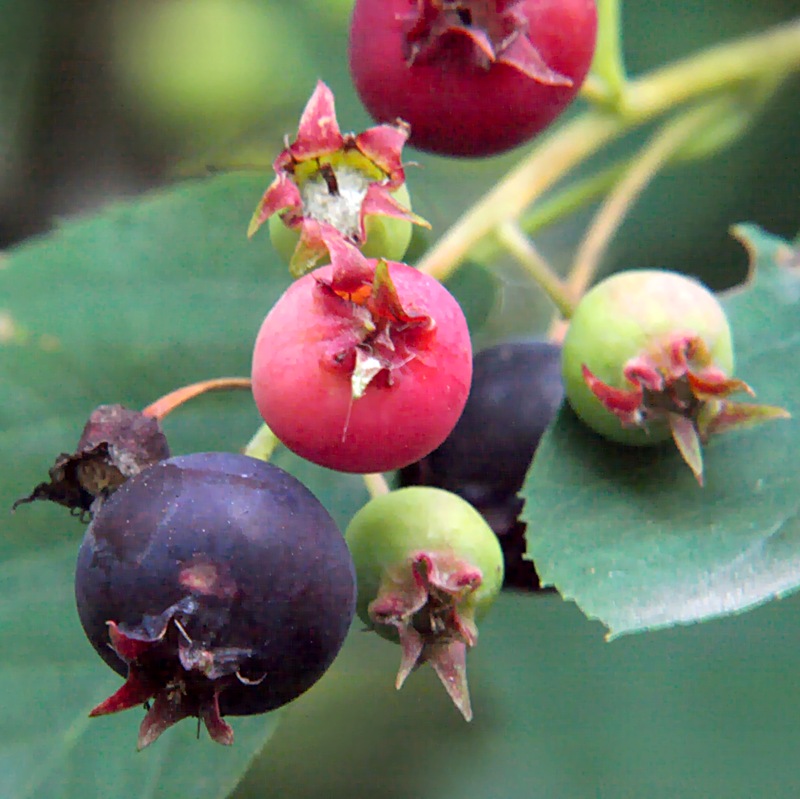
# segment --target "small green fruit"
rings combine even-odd
[[[575,412],[587,425],[610,440],[629,445],[657,444],[671,437],[700,484],[704,483],[702,446],[711,435],[755,425],[771,419],[787,418],[789,414],[780,407],[729,401],[729,395],[739,392],[754,393],[745,382],[729,376],[734,362],[730,328],[724,310],[714,295],[698,282],[681,274],[655,270],[639,270],[619,273],[599,283],[579,302],[563,344],[562,370],[566,395]]]
[[[600,381],[612,389],[630,391],[635,385],[626,376],[626,367],[634,360],[644,358],[666,379],[671,365],[669,348],[675,341],[694,338],[702,340],[714,367],[729,375],[733,367],[731,331],[723,309],[713,294],[694,279],[673,272],[657,270],[632,270],[615,274],[593,287],[580,302],[573,316],[563,345],[562,372],[567,398],[577,415],[590,427],[608,439],[628,445],[651,445],[670,439],[671,433],[669,422],[655,409],[639,408],[642,414],[640,423],[623,424],[620,419],[591,389],[584,376],[584,366]]]
[[[374,498],[354,516],[346,532],[346,539],[355,563],[358,587],[357,612],[364,622],[383,637],[401,644],[403,652],[396,683],[398,689],[412,670],[423,663],[430,663],[458,708],[468,721],[472,715],[466,676],[466,651],[477,642],[476,620],[486,612],[501,589],[503,580],[503,555],[497,539],[485,520],[469,503],[452,493],[437,488],[414,486]]]

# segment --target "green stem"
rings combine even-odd
[[[598,0],[597,6],[598,14],[598,29],[597,42],[589,81],[583,96],[592,101],[615,108],[622,102],[625,94],[627,81],[622,49],[621,0]]]
[[[528,236],[532,236],[555,223],[572,212],[605,195],[616,183],[626,170],[627,162],[619,161],[597,173],[578,180],[564,188],[541,200],[522,217],[518,225]],[[470,258],[478,263],[489,264],[501,254],[503,249],[496,235],[490,235],[477,243],[470,253]]]
[[[598,210],[577,250],[572,268],[566,282],[566,288],[571,296],[581,297],[592,281],[602,258],[614,236],[626,217],[633,204],[652,179],[681,148],[720,119],[730,115],[734,99],[727,97],[701,107],[692,109],[665,123],[651,138],[632,162],[624,177],[619,181]]]
[[[522,211],[573,167],[622,134],[689,100],[770,74],[786,74],[800,67],[800,19],[762,33],[716,47],[652,72],[628,84],[619,115],[592,109],[545,136],[523,161],[512,170],[450,228],[419,264],[419,270],[443,280],[458,267],[475,244],[499,224],[509,219],[518,219]]]
[[[635,122],[644,121],[677,105],[703,95],[770,74],[785,75],[800,68],[800,17],[790,22],[738,40],[713,47],[655,70],[631,83],[625,95],[624,113]]]
[[[371,473],[362,475],[365,486],[371,498],[373,498],[390,493],[390,488],[384,476],[380,473]]]
[[[268,462],[276,449],[280,442],[274,434],[266,424],[262,424],[243,450],[243,454],[255,458]]]
[[[506,221],[498,227],[497,232],[498,240],[509,253],[514,256],[545,292],[557,308],[560,314],[567,318],[571,317],[575,304],[563,282],[553,270],[516,223],[512,221]]]

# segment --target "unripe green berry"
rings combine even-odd
[[[395,687],[400,688],[411,671],[426,662],[431,665],[451,698],[466,720],[473,718],[466,674],[466,654],[477,643],[478,633],[475,621],[486,612],[501,589],[503,578],[503,554],[496,537],[482,516],[468,503],[456,495],[438,488],[413,486],[375,497],[355,515],[347,529],[346,538],[356,569],[358,588],[357,612],[364,622],[383,637],[398,642],[403,650]]]
[[[503,557],[497,538],[481,515],[467,502],[455,494],[438,488],[415,486],[397,490],[374,498],[356,513],[347,528],[345,536],[356,566],[358,589],[357,613],[365,623],[372,626],[367,606],[377,595],[386,574],[419,550],[450,553],[478,568],[484,577],[481,585],[464,600],[464,608],[472,608],[479,617],[489,608],[501,589],[503,577]],[[392,640],[398,639],[393,628],[377,627],[377,632]]]
[[[624,373],[626,366],[635,359],[648,360],[670,382],[669,369],[660,369],[669,359],[668,350],[673,343],[682,339],[700,339],[704,345],[710,360],[700,365],[729,375],[734,367],[731,332],[724,310],[714,295],[696,280],[673,272],[657,270],[632,270],[615,274],[593,287],[580,302],[572,318],[563,344],[562,371],[566,395],[576,414],[591,428],[611,440],[628,445],[649,445],[669,439],[672,434],[667,420],[656,415],[643,419],[641,425],[624,426],[616,414],[606,407],[587,384],[583,370],[586,366],[597,379],[613,389],[628,390],[633,386]]]

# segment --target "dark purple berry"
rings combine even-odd
[[[79,552],[76,577],[76,600],[81,623],[91,643],[110,667],[127,678],[121,689],[92,711],[92,716],[119,711],[153,700],[139,731],[139,749],[149,744],[174,723],[190,715],[202,718],[213,740],[229,745],[234,735],[222,716],[256,714],[272,710],[296,698],[321,677],[340,649],[354,615],[355,581],[352,561],[340,530],[319,501],[296,479],[273,465],[240,454],[203,453],[167,459],[131,478],[105,502],[90,525]]]
[[[479,352],[474,356],[472,385],[464,411],[453,431],[444,443],[426,457],[401,472],[400,480],[403,485],[423,484],[443,488],[457,494],[468,501],[482,513],[500,539],[506,560],[506,586],[534,588],[539,584],[533,565],[522,557],[525,551],[524,526],[517,521],[522,504],[518,496],[539,441],[563,400],[563,388],[561,378],[561,348],[556,344],[544,341],[504,342]]]

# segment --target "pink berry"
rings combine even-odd
[[[454,156],[485,156],[505,151],[525,142],[547,126],[572,102],[590,68],[596,40],[597,14],[594,0],[357,0],[351,23],[349,61],[354,84],[367,109],[378,122],[394,122],[398,117],[411,125],[410,144],[423,150]]]
[[[469,392],[472,368],[471,346],[466,322],[459,304],[438,281],[402,263],[364,259],[358,254],[357,274],[337,266],[337,260],[297,280],[276,303],[263,322],[254,349],[252,372],[254,398],[261,414],[273,433],[291,450],[310,461],[335,470],[362,473],[400,469],[432,451],[448,436],[461,414]]]

